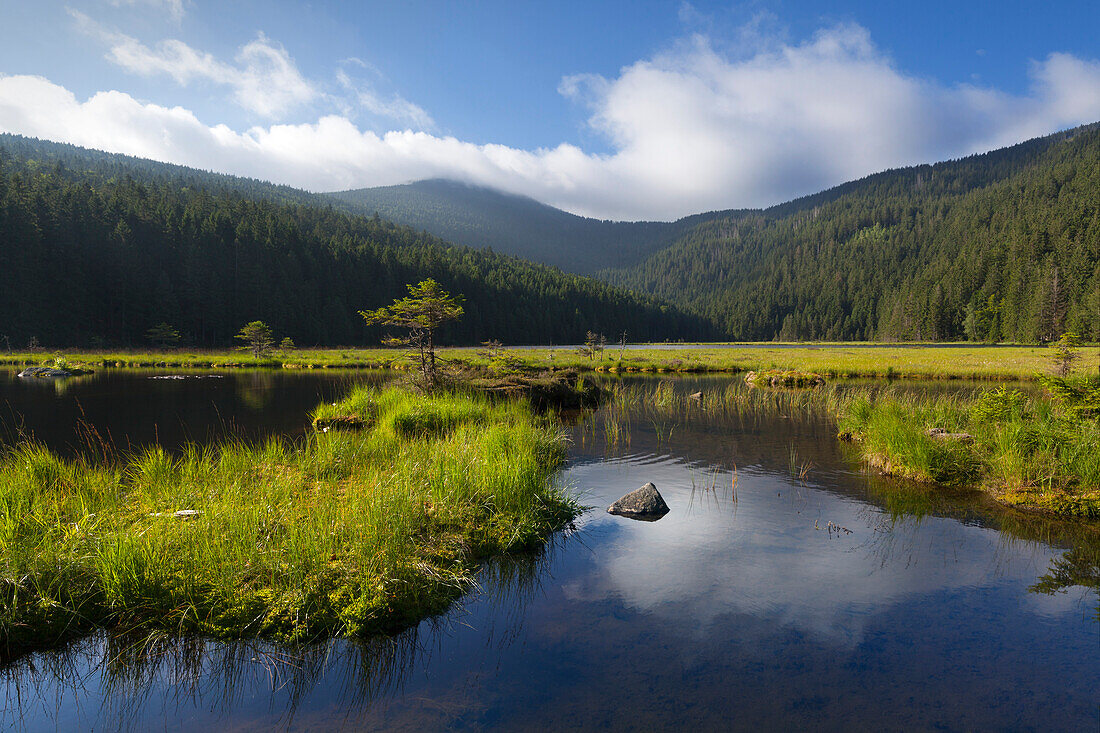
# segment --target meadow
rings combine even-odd
[[[814,344],[698,344],[672,348],[640,345],[624,349],[612,345],[595,354],[584,354],[574,347],[516,347],[496,351],[494,355],[479,347],[453,347],[439,350],[443,359],[476,366],[488,365],[492,356],[505,355],[511,363],[535,369],[562,368],[609,373],[732,373],[766,370],[794,370],[814,372],[829,378],[867,378],[1029,380],[1050,369],[1050,348],[1039,345],[1009,345],[992,347],[961,344],[936,345],[922,344],[875,345],[855,343]],[[378,348],[300,349],[275,352],[259,359],[237,350],[205,351],[170,350],[150,351],[104,351],[66,350],[58,352],[15,352],[0,356],[0,364],[15,366],[40,365],[58,358],[96,368],[137,367],[186,368],[407,369],[412,365],[401,350]],[[1100,346],[1081,346],[1075,372],[1094,375],[1100,371]]]

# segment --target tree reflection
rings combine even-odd
[[[1069,550],[1060,557],[1053,559],[1048,572],[1042,575],[1037,582],[1027,588],[1030,592],[1050,595],[1067,592],[1069,588],[1077,586],[1091,589],[1096,596],[1095,618],[1100,623],[1100,550],[1097,546],[1079,545]]]

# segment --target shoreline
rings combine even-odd
[[[731,345],[689,345],[666,348],[643,345],[609,347],[592,359],[570,348],[508,347],[505,353],[520,366],[540,370],[565,369],[604,374],[735,374],[752,371],[792,370],[816,373],[830,379],[996,380],[1032,381],[1050,367],[1050,349],[1046,346],[914,344],[868,346],[864,341],[859,343],[790,345],[767,343]],[[251,358],[233,350],[190,351],[120,350],[64,350],[53,352],[18,352],[0,356],[0,366],[16,367],[39,366],[61,356],[67,363],[98,369],[136,368],[223,369],[291,369],[408,370],[412,365],[401,350],[374,348],[330,348],[276,352],[267,358]],[[472,347],[446,347],[439,351],[441,358],[471,366],[486,366],[490,359],[483,349]],[[1076,375],[1096,374],[1100,367],[1100,348],[1081,346]]]

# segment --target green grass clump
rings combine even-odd
[[[745,381],[757,387],[810,388],[822,385],[825,380],[818,374],[791,369],[777,370],[752,371],[747,374]]]
[[[210,448],[191,447],[178,457],[155,448],[111,466],[63,461],[37,445],[21,445],[0,458],[0,656],[8,657],[98,626],[131,630],[199,632],[220,637],[266,637],[302,641],[328,635],[361,635],[400,628],[443,609],[468,586],[479,561],[494,554],[535,547],[577,513],[577,505],[549,485],[563,454],[561,438],[523,404],[449,395],[430,397],[392,390],[355,392],[348,403],[370,407],[371,427],[357,432],[318,432],[299,444],[277,439],[258,446],[231,444]]]
[[[918,480],[955,484],[971,481],[980,474],[979,460],[968,444],[960,440],[939,440],[928,435],[927,430],[934,427],[953,429],[959,424],[958,417],[943,400],[924,404],[917,401],[897,398],[873,401],[867,395],[854,398],[840,422],[841,433],[859,437],[862,442],[865,460],[886,472]]]
[[[1100,426],[1095,419],[1082,419],[1040,396],[1028,396],[1002,386],[969,400],[956,397],[904,395],[890,391],[853,393],[838,410],[838,428],[841,435],[859,441],[864,459],[887,472],[920,480],[954,484],[978,484],[1006,504],[1068,517],[1092,519],[1100,518]],[[928,431],[938,428],[955,435],[935,438]]]

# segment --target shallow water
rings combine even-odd
[[[31,730],[130,729],[328,730],[333,729],[803,729],[1096,730],[1100,697],[1100,640],[1096,592],[1074,584],[1051,596],[1029,590],[1068,550],[1096,557],[1088,542],[1065,527],[1004,512],[977,496],[930,491],[866,474],[846,455],[827,419],[804,416],[669,413],[638,408],[629,414],[615,443],[601,413],[571,426],[572,450],[560,480],[593,507],[539,554],[487,566],[476,589],[444,615],[394,638],[362,643],[339,641],[303,650],[266,645],[176,641],[141,655],[121,641],[95,635],[60,652],[32,655],[5,671],[0,727]],[[605,514],[607,504],[649,480],[657,484],[672,512],[653,524]],[[280,393],[265,404],[285,401],[294,388],[330,396],[347,383],[284,382],[274,374]],[[183,435],[200,433],[206,426],[184,425]],[[206,398],[187,391],[189,404]]]

